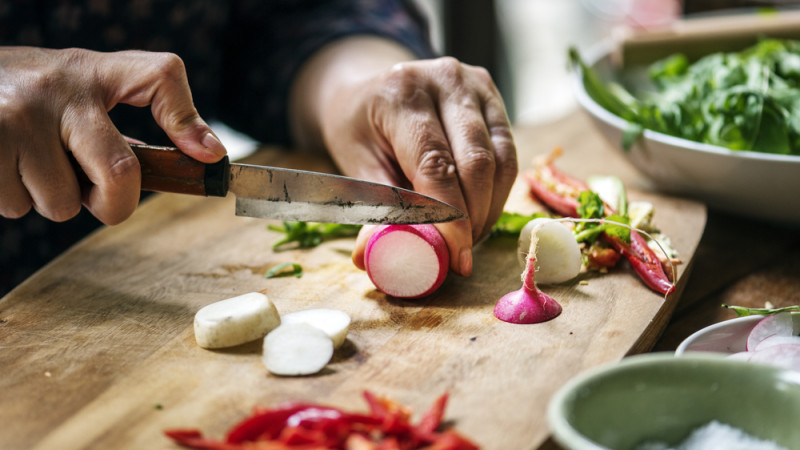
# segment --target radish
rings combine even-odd
[[[401,298],[417,298],[430,295],[445,281],[449,267],[449,254],[445,241],[433,225],[424,224],[422,225],[384,225],[377,227],[367,242],[364,259],[365,268],[369,277],[378,290],[390,296]]]
[[[788,312],[784,312],[768,316],[758,322],[749,334],[745,348],[749,351],[755,350],[759,343],[770,336],[793,336],[793,323],[792,314]]]
[[[754,351],[749,361],[783,367],[800,371],[800,345],[794,344],[780,344],[767,347],[761,350]]]
[[[345,341],[351,321],[350,315],[340,310],[324,308],[303,310],[285,314],[281,316],[281,324],[305,323],[321,330],[326,333],[333,342],[335,349],[339,348]]]
[[[194,321],[194,330],[196,342],[200,347],[212,349],[230,347],[238,345],[264,337],[270,331],[280,325],[281,319],[275,306],[263,293],[254,292],[219,301],[205,306],[196,313]]]
[[[535,279],[537,256],[537,243],[539,239],[535,227],[531,234],[531,239],[526,261],[526,265],[522,275],[522,286],[519,290],[506,294],[496,304],[494,310],[495,317],[506,322],[518,324],[529,324],[543,322],[553,319],[561,313],[562,309],[561,305],[548,295],[538,290]],[[570,240],[575,241],[570,232]]]
[[[267,369],[275,375],[287,376],[308,375],[316,373],[323,369],[332,358],[334,350],[333,342],[329,336],[321,330],[305,323],[294,323],[290,324],[282,324],[264,337],[262,360]]]
[[[774,335],[764,339],[757,344],[755,351],[760,351],[773,346],[780,345],[795,345],[800,346],[800,336],[786,336]]]
[[[548,284],[561,283],[571,280],[579,275],[582,263],[580,248],[571,230],[557,220],[545,218],[537,218],[527,223],[520,233],[518,248],[518,258],[522,267],[526,265],[527,255],[531,247],[531,240],[534,235],[537,240],[536,247],[536,264],[535,268],[537,281],[541,284]]]

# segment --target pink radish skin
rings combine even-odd
[[[365,268],[369,277],[378,290],[393,297],[411,299],[427,296],[436,291],[445,280],[449,269],[449,252],[443,237],[433,225],[423,224],[421,225],[383,225],[376,228],[366,244],[364,260]]]
[[[756,349],[759,343],[765,339],[772,336],[792,336],[793,332],[793,321],[791,312],[784,312],[768,316],[758,322],[748,336],[746,347],[747,351],[752,351]]]
[[[530,324],[548,321],[558,316],[562,310],[561,305],[554,299],[537,288],[534,277],[536,262],[535,251],[536,239],[535,236],[532,240],[530,249],[528,253],[526,266],[522,275],[523,284],[521,288],[505,295],[496,304],[494,310],[494,316],[503,321],[516,324]]]

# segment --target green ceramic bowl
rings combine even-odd
[[[761,439],[770,440],[789,449],[800,449],[800,372],[732,360],[713,354],[687,354],[679,358],[667,353],[655,353],[626,358],[620,362],[586,372],[567,382],[553,397],[548,407],[548,420],[555,440],[565,448],[575,450],[607,448],[617,450],[633,449],[644,442],[662,442],[672,445],[680,444],[693,431],[715,420]]]

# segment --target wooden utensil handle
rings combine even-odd
[[[207,196],[218,196],[223,197],[227,194],[229,177],[229,160],[227,155],[217,163],[206,164],[196,160],[185,154],[177,148],[136,144],[129,144],[140,162],[142,174],[142,181],[141,188],[145,190]]]

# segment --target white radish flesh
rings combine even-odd
[[[793,333],[793,321],[791,313],[787,312],[767,316],[758,322],[749,334],[745,348],[749,351],[755,350],[759,343],[770,336],[791,336]]]
[[[264,338],[262,360],[266,368],[275,375],[290,376],[310,375],[318,372],[324,368],[331,359],[334,351],[333,342],[327,334],[320,329],[304,323],[294,323],[292,324],[283,324],[272,331]]]
[[[305,323],[321,330],[327,334],[333,342],[335,349],[341,347],[345,340],[348,332],[351,321],[350,316],[343,311],[334,309],[322,308],[303,310],[285,314],[281,318],[281,324]]]
[[[552,284],[566,282],[578,276],[581,268],[581,254],[579,246],[571,230],[559,221],[545,218],[538,218],[529,222],[521,231],[518,246],[518,258],[522,266],[526,265],[527,255],[531,247],[531,239],[535,237],[537,241],[535,246],[536,256],[535,278],[538,284]]]
[[[800,370],[800,345],[792,344],[782,344],[768,347],[762,350],[754,351],[749,361],[754,362],[772,365],[795,370]]]
[[[774,335],[764,339],[757,344],[755,351],[760,351],[775,345],[783,345],[787,344],[800,346],[800,336],[782,336]]]
[[[253,292],[247,294],[219,301],[208,305],[202,308],[196,313],[194,321],[194,329],[196,342],[200,347],[212,349],[230,347],[246,343],[263,337],[280,324],[280,316],[274,304],[263,293]]]
[[[366,246],[364,263],[367,273],[374,285],[383,293],[397,298],[417,298],[430,295],[445,281],[449,268],[449,253],[445,241],[433,225],[385,225],[377,227]]]

